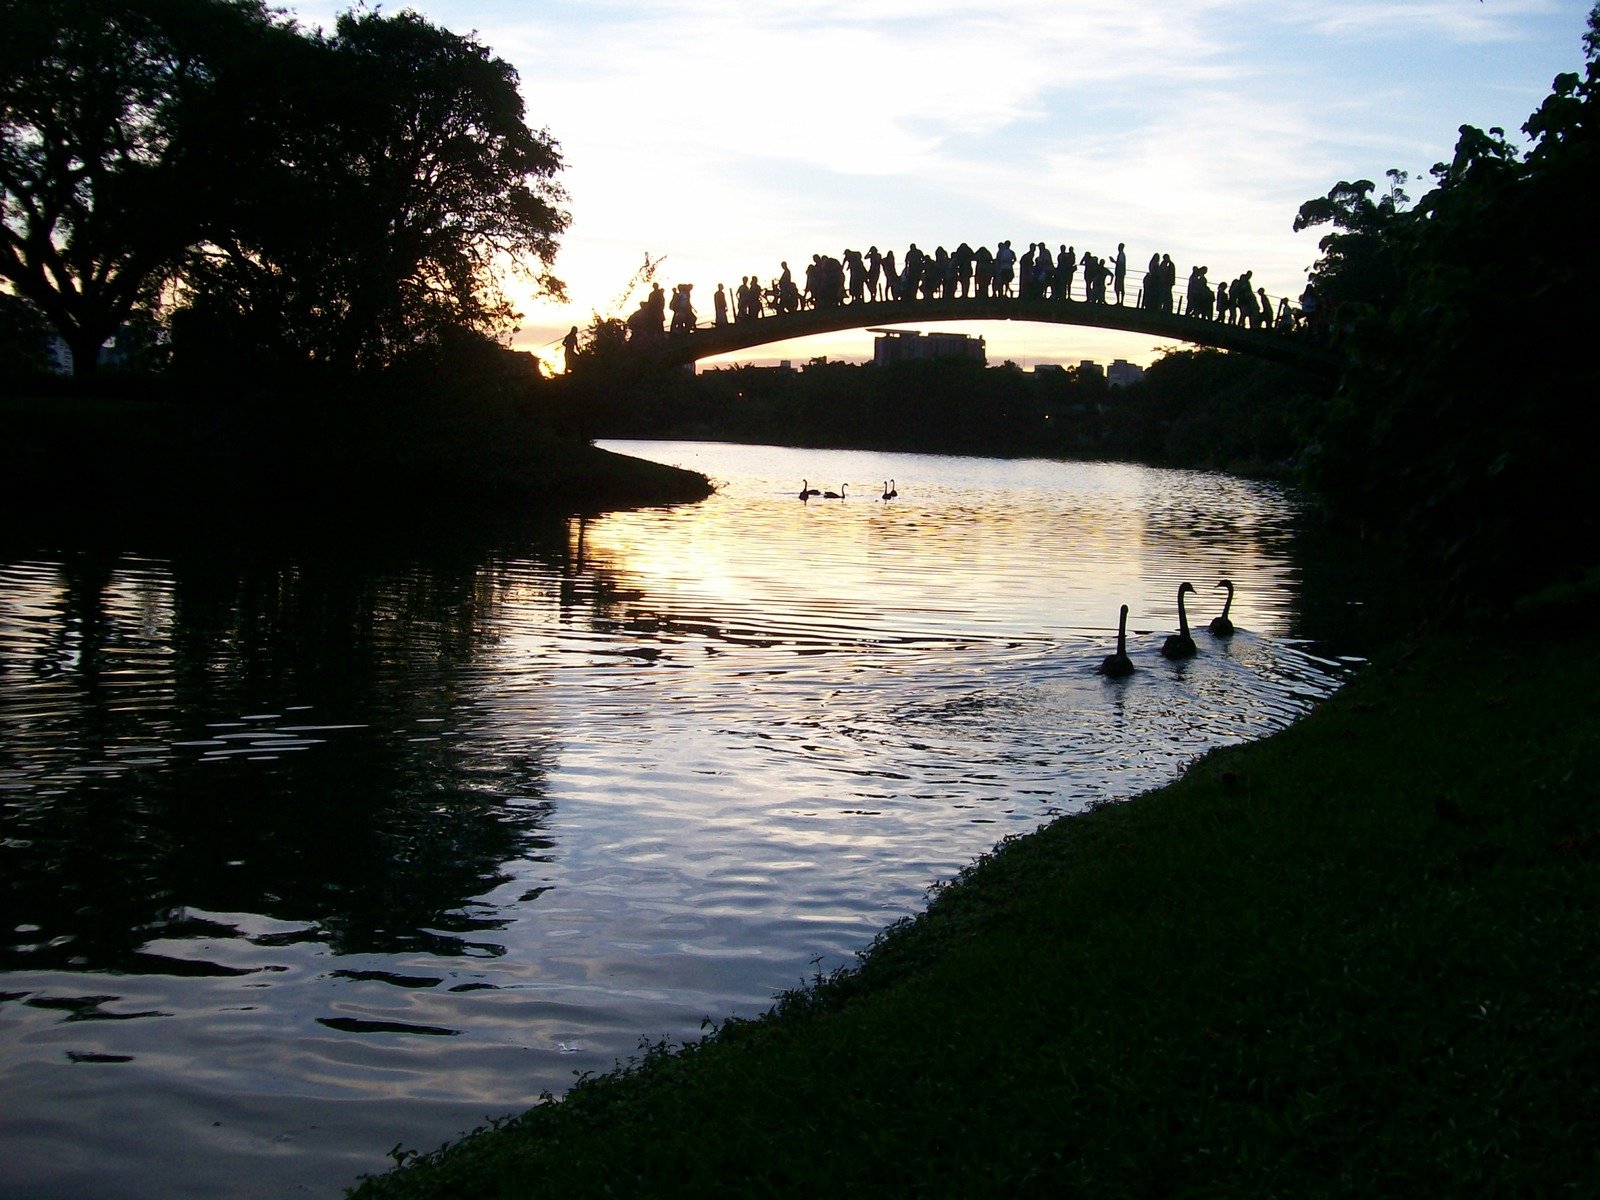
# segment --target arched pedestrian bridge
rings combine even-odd
[[[1123,305],[1072,300],[995,298],[988,297],[867,302],[806,309],[668,335],[652,352],[662,366],[682,366],[707,358],[795,338],[886,325],[920,325],[959,321],[1020,321],[1108,329],[1179,341],[1253,355],[1323,375],[1341,374],[1346,364],[1343,356],[1300,333],[1276,331]]]

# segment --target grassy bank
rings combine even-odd
[[[1600,718],[1586,675],[1600,642],[1593,630],[1521,640],[1497,630],[1470,642],[1438,635],[1389,654],[1298,726],[1262,743],[1210,754],[1171,787],[1010,841],[939,893],[922,916],[888,931],[855,970],[783,998],[769,1018],[726,1026],[705,1042],[581,1084],[568,1097],[360,1186],[358,1197],[730,1195],[1551,1196],[1591,1194],[1600,1165],[1600,832],[1593,773]]]
[[[692,501],[710,494],[710,484],[699,474],[610,453],[573,438],[556,437],[533,407],[501,398],[437,400],[388,396],[316,402],[267,397],[229,404],[142,398],[22,397],[0,399],[0,485],[19,513],[84,511],[97,516],[122,508],[225,508],[280,511],[337,509],[408,510],[433,506],[523,505],[575,511]]]

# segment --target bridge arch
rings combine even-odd
[[[684,366],[703,359],[791,339],[883,325],[921,325],[960,321],[1017,321],[1098,328],[1140,334],[1253,355],[1320,374],[1337,376],[1346,366],[1343,356],[1302,336],[1128,306],[1069,300],[1027,300],[1008,298],[959,298],[926,300],[870,302],[810,309],[719,326],[701,326],[691,333],[671,334],[654,355],[665,366]]]

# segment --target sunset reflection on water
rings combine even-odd
[[[761,1012],[775,992],[849,960],[884,925],[920,907],[926,890],[1010,833],[1163,783],[1205,749],[1278,729],[1339,683],[1340,672],[1288,638],[1303,607],[1289,498],[1273,488],[1217,476],[1124,467],[670,443],[618,447],[707,472],[724,486],[704,504],[536,522],[501,537],[454,527],[353,547],[343,538],[233,547],[31,548],[0,556],[0,793],[6,921],[0,923],[0,1089],[31,1100],[0,1129],[0,1155],[17,1181],[51,1196],[279,1195],[302,1186],[328,1192],[385,1163],[390,1145],[429,1146],[634,1053],[640,1037],[693,1038],[704,1018]],[[1180,580],[1194,581],[1197,632],[1219,605],[1221,576],[1238,584],[1237,636],[1180,665],[1159,658]],[[1099,678],[1121,602],[1130,604],[1131,679]],[[846,500],[797,499],[802,477],[823,490],[863,479]]]

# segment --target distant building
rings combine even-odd
[[[52,335],[47,348],[48,368],[52,373],[63,375],[71,375],[73,368],[73,356],[66,342],[58,335]]]
[[[48,368],[53,374],[68,375],[74,373],[74,356],[66,341],[58,334],[52,334],[47,349]],[[104,368],[120,369],[129,365],[131,354],[126,339],[115,336],[107,339],[99,350],[97,365]]]
[[[1103,376],[1105,373],[1103,368],[1096,362],[1092,360],[1081,360],[1078,367],[1079,376],[1098,375]]]
[[[1115,359],[1106,372],[1109,387],[1120,387],[1139,382],[1143,378],[1144,369],[1123,359]]]
[[[874,344],[874,364],[880,366],[921,359],[964,359],[974,361],[981,365],[987,365],[985,338],[953,333],[937,333],[925,334],[917,331],[874,329],[870,332],[878,335]]]

